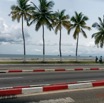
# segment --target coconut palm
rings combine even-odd
[[[32,2],[31,2],[34,6],[35,10],[36,9],[33,13],[33,15],[30,19],[30,21],[29,25],[33,24],[34,22],[36,24],[35,29],[37,32],[42,26],[42,31],[43,45],[43,63],[45,60],[45,37],[44,33],[45,25],[50,31],[52,29],[52,25],[53,19],[52,20],[53,14],[52,10],[51,12],[53,5],[54,7],[54,5],[53,1],[41,0],[39,0],[39,6],[37,6]]]
[[[73,38],[76,39],[77,39],[76,46],[76,60],[77,62],[78,48],[79,38],[79,34],[82,33],[82,35],[86,38],[87,38],[87,34],[85,33],[84,29],[90,30],[91,28],[88,26],[86,26],[86,22],[88,19],[88,17],[83,15],[84,14],[75,12],[75,16],[72,16],[71,21],[72,21],[70,29],[69,28],[68,33],[70,33],[70,31],[74,29],[74,31]]]
[[[95,39],[95,43],[96,45],[101,47],[101,49],[104,45],[104,15],[102,20],[100,17],[98,17],[99,21],[99,23],[94,23],[92,26],[92,27],[97,28],[98,32],[97,32],[92,35],[92,39],[93,37]]]
[[[23,41],[24,55],[24,60],[25,62],[26,54],[26,50],[25,41],[24,28],[24,22],[22,21],[26,20],[27,22],[27,19],[31,16],[31,12],[35,9],[31,6],[30,6],[28,2],[30,1],[28,0],[17,0],[17,5],[12,5],[11,7],[11,11],[10,15],[13,21],[17,20],[19,23],[21,19],[22,27],[22,33]]]
[[[62,61],[62,57],[61,44],[61,40],[62,36],[61,38],[62,34],[62,27],[63,27],[68,30],[70,26],[69,15],[65,15],[65,10],[61,10],[63,11],[57,11],[55,17],[55,19],[53,25],[55,27],[55,31],[56,35],[58,31],[60,32],[59,43],[59,51],[60,57],[60,61]]]

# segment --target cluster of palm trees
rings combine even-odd
[[[45,38],[44,32],[45,26],[50,30],[55,30],[56,35],[59,30],[60,35],[59,42],[59,47],[60,61],[62,61],[61,43],[62,27],[64,27],[67,31],[69,35],[70,33],[70,31],[74,30],[73,34],[73,38],[77,40],[76,45],[76,60],[77,62],[78,49],[79,35],[81,32],[86,39],[87,37],[87,36],[84,30],[84,29],[91,30],[91,28],[85,24],[88,19],[89,18],[81,13],[79,13],[75,12],[75,15],[70,18],[68,17],[70,16],[65,14],[65,10],[54,12],[53,13],[52,9],[54,5],[54,3],[53,1],[41,0],[37,0],[39,1],[39,5],[38,7],[35,3],[28,1],[30,0],[17,0],[17,5],[13,5],[11,6],[11,10],[10,15],[13,21],[16,20],[17,20],[19,23],[21,19],[22,27],[23,44],[24,52],[24,61],[26,61],[26,51],[25,40],[25,36],[23,26],[25,20],[28,26],[31,26],[33,23],[35,26],[35,30],[38,31],[41,27],[42,29],[43,47],[43,61],[45,61]],[[97,28],[99,32],[93,34],[92,37],[93,38],[94,36],[95,40],[95,44],[100,44],[100,47],[103,47],[104,41],[104,16],[102,21],[100,17],[99,20],[100,20],[100,24],[98,23],[94,23],[92,26]]]

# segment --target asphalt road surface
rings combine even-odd
[[[104,103],[104,86],[103,88],[93,89],[82,90],[72,91],[67,90],[65,91],[49,93],[48,91],[48,93],[36,95],[37,94],[33,95],[24,97],[20,97],[12,99],[6,99],[0,100],[0,103]]]
[[[46,84],[50,84],[59,83],[68,82],[81,81],[96,80],[103,80],[104,78],[104,71],[88,71],[84,72],[84,71],[82,72],[49,72],[45,73],[47,72],[41,73],[14,73],[16,74],[12,73],[9,73],[5,74],[7,73],[2,74],[1,72],[0,77],[0,87],[4,87],[17,86],[35,85]]]

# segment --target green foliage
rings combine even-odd
[[[62,58],[61,48],[61,35],[62,27],[66,28],[68,30],[70,27],[69,15],[65,15],[65,10],[61,10],[63,11],[57,11],[54,16],[54,20],[53,25],[55,28],[55,33],[57,34],[58,31],[60,31],[59,46],[60,59],[60,63],[62,60],[61,56]]]
[[[47,0],[39,0],[39,6],[37,6],[32,2],[33,5],[35,10],[32,14],[32,16],[29,22],[30,25],[34,23],[36,24],[35,29],[37,32],[40,28],[40,27],[44,25],[45,26],[50,30],[54,27],[52,27],[53,18],[52,20],[53,12],[51,10],[54,5],[55,4],[51,1],[48,2]]]
[[[76,49],[78,49],[78,44],[79,36],[80,32],[86,39],[87,37],[87,33],[86,35],[85,29],[87,30],[91,30],[91,28],[90,27],[86,25],[86,20],[87,22],[89,18],[86,16],[81,12],[79,13],[75,12],[75,15],[71,17],[71,19],[70,20],[69,15],[65,15],[65,10],[55,12],[55,14],[52,10],[53,6],[54,6],[54,2],[52,1],[42,0],[38,0],[39,2],[39,6],[35,5],[32,1],[30,5],[29,2],[28,4],[29,0],[17,0],[17,5],[13,5],[11,6],[11,10],[10,15],[13,21],[17,20],[17,22],[21,22],[19,21],[22,20],[22,34],[24,38],[23,27],[23,20],[25,20],[27,22],[28,26],[32,25],[34,22],[35,26],[35,30],[38,31],[42,26],[43,30],[43,48],[45,48],[44,37],[44,26],[46,26],[49,30],[53,29],[54,26],[55,28],[55,33],[57,34],[59,30],[60,34],[60,38],[59,45],[60,55],[61,53],[61,31],[63,27],[67,30],[69,35],[71,31],[74,30],[73,37],[73,38],[78,40],[77,41]],[[102,20],[100,17],[98,17],[99,23],[95,23],[91,26],[97,28],[98,32],[94,33],[91,37],[95,39],[95,44],[101,47],[101,49],[104,45],[104,15]],[[24,44],[25,46],[25,43]],[[76,51],[77,53],[77,50]]]
[[[23,17],[22,16],[25,18],[23,19],[27,21],[27,19],[31,17],[31,13],[33,12],[34,8],[30,5],[28,4],[29,0],[17,0],[17,5],[12,5],[11,7],[11,11],[10,16],[11,16],[13,21],[16,20],[19,22],[21,21],[19,20]]]
[[[69,34],[71,30],[75,29],[75,30],[73,35],[74,39],[78,39],[77,38],[80,32],[81,33],[82,33],[85,38],[87,38],[87,34],[85,33],[84,29],[90,30],[92,29],[88,26],[86,26],[86,22],[88,19],[88,17],[83,15],[82,12],[78,14],[79,13],[75,12],[75,16],[72,16],[71,19],[71,23],[72,21],[71,26],[68,31]]]
[[[55,28],[55,33],[58,34],[56,33],[62,29],[62,27],[63,27],[67,29],[67,31],[70,27],[69,15],[65,15],[65,10],[61,10],[63,11],[57,11],[55,14],[53,25]]]
[[[99,23],[95,23],[91,26],[97,29],[99,31],[97,32],[93,34],[92,33],[92,38],[96,39],[95,40],[95,45],[100,46],[102,49],[104,45],[104,15],[102,20],[100,17],[98,17]]]
[[[41,61],[33,60],[32,60],[24,62],[20,60],[14,60],[16,61],[12,60],[11,61],[9,60],[10,61],[6,60],[4,61],[0,61],[0,64],[41,64],[39,65],[44,64],[96,64],[95,61],[96,60],[87,60],[89,61],[85,60],[81,60],[77,61],[73,60],[74,61],[68,60],[67,61],[65,60],[61,61],[57,60],[51,60],[43,61],[39,60]],[[98,62],[98,64],[99,64],[99,63]]]
[[[44,63],[45,50],[45,46],[44,31],[44,26],[45,26],[50,30],[54,27],[52,25],[53,19],[54,18],[52,18],[54,14],[52,11],[51,11],[54,5],[53,1],[41,0],[39,0],[39,6],[36,6],[32,1],[31,3],[33,4],[35,11],[32,12],[32,16],[29,18],[28,25],[30,25],[34,23],[37,24],[35,26],[35,30],[38,31],[42,26],[43,32],[43,36],[42,34],[43,42],[43,61]]]
[[[78,46],[79,39],[79,35],[81,32],[86,39],[87,37],[87,35],[85,31],[83,30],[85,29],[89,30],[92,29],[88,26],[86,26],[86,22],[88,19],[88,17],[83,15],[84,14],[80,13],[75,12],[75,16],[72,16],[71,21],[72,22],[70,27],[68,31],[69,34],[71,30],[72,31],[74,28],[73,38],[76,39],[77,39],[76,48],[76,60],[77,62],[77,58]]]
[[[28,20],[31,16],[32,11],[33,13],[34,8],[30,5],[28,4],[29,0],[17,0],[17,5],[12,5],[11,7],[11,11],[10,16],[11,16],[13,21],[16,20],[17,20],[19,23],[21,18],[22,24],[22,33],[23,39],[24,53],[24,62],[25,60],[26,51],[25,46],[25,35],[24,34],[23,23],[24,25],[23,20],[29,21]]]

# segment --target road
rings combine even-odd
[[[28,96],[22,97],[20,97],[13,99],[0,100],[0,103],[104,103],[104,86],[103,88],[89,89],[84,90],[70,91],[69,90],[58,92],[45,93],[36,95],[37,94],[29,96],[27,97]]]
[[[100,80],[104,79],[104,71],[88,71],[84,72],[78,71],[80,72],[52,72],[36,73],[14,73],[16,74],[12,73],[9,73],[5,74],[7,73],[2,74],[1,72],[0,77],[0,87],[8,87],[12,86],[31,85],[46,84],[60,83],[67,82],[81,81],[94,80]]]

